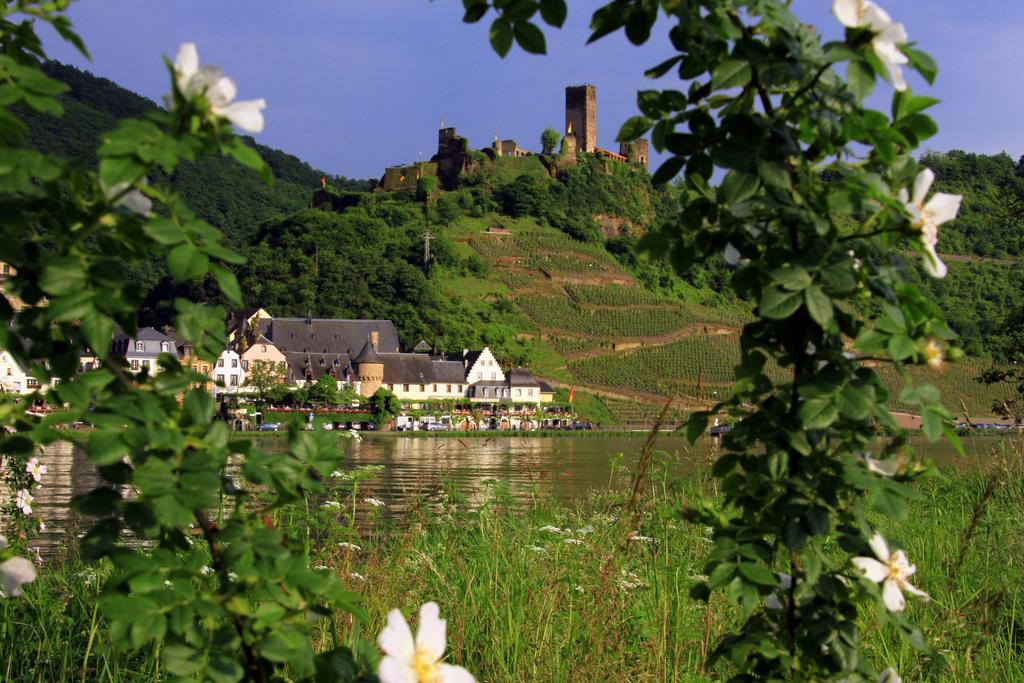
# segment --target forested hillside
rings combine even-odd
[[[272,168],[277,180],[271,188],[229,159],[214,158],[181,167],[173,178],[191,205],[249,259],[237,272],[247,303],[284,316],[393,318],[407,347],[422,339],[442,349],[491,346],[506,364],[527,364],[558,386],[589,388],[592,414],[616,421],[639,419],[636,406],[675,394],[692,403],[710,401],[729,388],[737,354],[736,333],[747,318],[748,304],[725,293],[732,270],[718,254],[698,264],[682,279],[667,264],[638,257],[633,246],[649,225],[672,218],[677,208],[673,188],[655,189],[643,169],[582,154],[575,165],[557,164],[555,157],[489,158],[474,151],[475,170],[461,177],[458,189],[444,193],[429,183],[407,192],[366,192],[370,183],[329,176],[328,194],[337,198],[337,211],[309,208],[322,173],[292,155],[252,143]],[[941,303],[973,359],[929,380],[938,384],[954,409],[963,399],[976,415],[986,411],[992,394],[973,380],[990,361],[1002,361],[1005,350],[1004,320],[1024,299],[1024,273],[1016,264],[1024,249],[1024,171],[1008,157],[953,152],[928,154],[924,160],[938,174],[937,189],[966,195],[960,219],[943,227],[939,247],[951,270],[943,281],[924,277],[915,258],[879,252],[874,258],[902,261],[910,277]],[[158,105],[112,83],[65,65],[47,64],[47,73],[70,84],[63,119],[26,115],[32,141],[41,149],[92,165],[96,139],[122,116],[138,116]],[[167,324],[174,297],[217,300],[212,283],[172,284],[160,258],[146,268],[130,274],[149,293],[143,323]],[[425,262],[423,234],[431,232],[431,262]],[[884,380],[897,390],[901,379],[886,375]]]

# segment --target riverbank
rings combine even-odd
[[[725,664],[706,670],[704,660],[717,638],[738,626],[736,612],[720,594],[706,607],[687,596],[702,571],[709,545],[703,529],[683,522],[678,511],[698,497],[716,495],[704,468],[678,481],[664,468],[655,468],[636,515],[625,508],[625,495],[608,489],[562,504],[538,492],[526,505],[499,481],[489,481],[483,505],[467,511],[463,491],[448,485],[408,505],[401,516],[387,516],[388,509],[365,504],[362,489],[336,489],[332,497],[340,506],[319,501],[308,516],[274,517],[274,522],[309,540],[310,563],[337,573],[362,599],[371,621],[356,628],[341,614],[336,624],[348,642],[374,641],[388,610],[398,606],[411,615],[422,601],[437,600],[448,623],[449,659],[472,670],[481,681],[718,680],[730,674]],[[1024,597],[1024,493],[1019,462],[1013,465],[982,472],[949,471],[925,484],[911,517],[902,523],[871,519],[885,536],[900,541],[918,570],[914,582],[933,596],[932,602],[910,601],[907,613],[922,626],[934,653],[922,656],[895,632],[874,627],[873,607],[865,606],[865,653],[877,666],[895,666],[905,680],[1017,681],[1024,662],[1021,646]],[[20,599],[0,601],[0,668],[6,680],[157,680],[161,677],[155,647],[131,656],[114,651],[92,609],[105,569],[81,564],[71,553],[65,560],[45,563],[37,580]],[[623,483],[629,472],[611,466],[609,484]],[[325,647],[332,639],[326,624],[319,634]]]

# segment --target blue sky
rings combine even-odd
[[[180,42],[196,41],[202,62],[217,64],[239,83],[239,98],[265,97],[267,128],[256,139],[296,155],[329,172],[354,177],[380,177],[385,166],[429,158],[436,148],[436,131],[443,117],[478,148],[489,144],[495,133],[535,150],[543,128],[563,125],[564,85],[590,82],[598,88],[598,142],[614,150],[619,124],[635,112],[635,91],[653,86],[642,72],[671,54],[663,38],[637,49],[617,34],[585,47],[589,17],[599,2],[572,0],[568,24],[561,30],[548,30],[548,56],[530,56],[516,49],[503,61],[489,49],[486,22],[468,26],[461,22],[462,3],[455,0],[307,0],[286,3],[263,0],[77,0],[69,13],[93,54],[91,64],[52,36],[45,41],[51,57],[86,68],[157,101],[170,87],[160,56],[173,56]],[[939,63],[941,75],[933,88],[912,77],[914,91],[944,100],[932,111],[942,130],[927,147],[1024,155],[1024,3],[1017,0],[880,0],[882,4]],[[841,35],[826,0],[794,0],[795,11],[829,38]],[[874,106],[887,109],[888,86],[874,96]]]

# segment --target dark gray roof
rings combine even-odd
[[[430,345],[424,340],[422,340],[413,347],[413,352],[429,352],[432,350]]]
[[[130,336],[124,330],[119,330],[113,339],[118,340],[128,339],[142,341],[175,341],[170,337],[160,332],[152,327],[142,327],[135,336]]]
[[[550,384],[542,380],[538,382],[540,389],[541,393],[554,393],[554,388]]]
[[[382,362],[381,361],[380,357],[373,345],[371,340],[368,336],[362,348],[352,361],[358,364],[365,363],[369,363],[373,364]]]
[[[462,363],[458,361],[432,360],[434,377],[434,381],[439,382],[460,384],[465,383],[465,369]]]
[[[507,385],[507,383],[503,381],[497,380],[483,380],[475,382],[470,387],[503,387]]]
[[[529,387],[539,387],[540,385],[537,379],[530,370],[523,368],[512,368],[508,374],[508,378],[510,386]]]
[[[309,352],[353,355],[362,349],[368,337],[374,332],[378,333],[377,351],[385,353],[397,353],[399,349],[399,341],[394,324],[389,320],[350,320],[328,319],[286,318],[274,318],[270,323],[266,336],[283,352]]]
[[[435,382],[433,364],[429,356],[415,353],[383,353],[377,355],[383,365],[383,382],[387,384],[423,384]]]
[[[311,377],[312,381],[315,381],[325,374],[330,374],[334,370],[334,376],[340,380],[346,380],[351,369],[350,359],[347,354],[333,354],[294,352],[285,352],[288,368],[288,381],[304,380]]]

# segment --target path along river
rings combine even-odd
[[[502,482],[512,495],[522,500],[534,494],[547,495],[566,502],[612,483],[612,458],[621,452],[620,464],[632,472],[646,440],[645,433],[634,436],[496,437],[445,438],[368,435],[361,444],[342,439],[340,447],[346,450],[342,470],[351,470],[364,465],[383,466],[375,477],[359,482],[359,499],[374,498],[385,502],[384,513],[399,514],[414,499],[434,496],[448,486],[456,486],[472,505],[486,496],[491,482]],[[82,449],[64,442],[49,446],[40,459],[49,469],[36,493],[34,512],[45,520],[47,528],[40,541],[44,550],[56,548],[79,530],[77,517],[69,510],[70,499],[95,487],[99,482]],[[656,448],[666,453],[665,462],[672,473],[683,477],[707,466],[715,456],[718,443],[707,438],[692,446],[684,438],[664,435],[658,437]],[[917,436],[911,442],[917,450],[941,464],[962,467],[984,467],[1004,437],[976,437],[965,439],[966,458],[959,458],[944,441],[932,445]],[[256,445],[267,450],[284,447],[283,439],[261,438]]]

